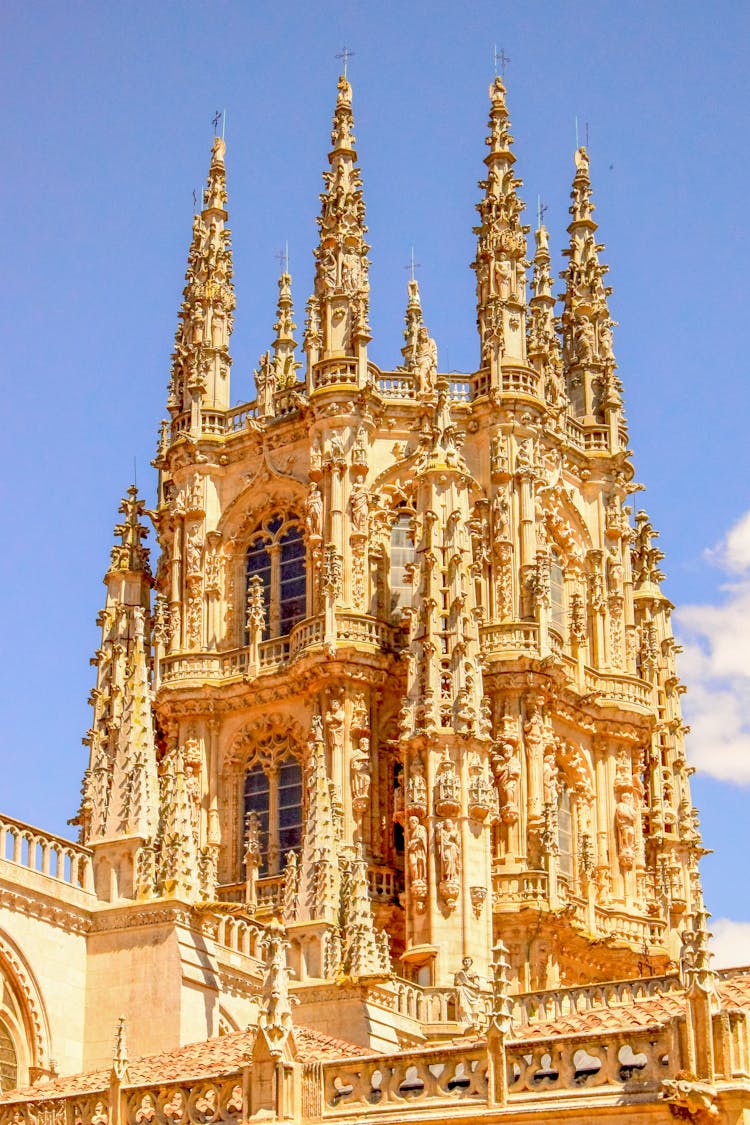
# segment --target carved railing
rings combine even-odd
[[[494,869],[492,876],[493,908],[499,909],[521,905],[539,904],[549,901],[549,877],[545,871],[530,871],[515,873],[507,873]]]
[[[394,870],[388,867],[377,865],[369,865],[367,872],[368,891],[371,899],[377,902],[392,902],[397,896],[396,877]]]
[[[538,398],[541,397],[539,388],[540,382],[540,377],[538,373],[528,368],[522,367],[507,367],[503,366],[500,373],[500,393],[514,395],[522,394]]]
[[[600,427],[592,428],[586,427],[584,432],[585,436],[585,449],[587,453],[598,452],[608,452],[610,447],[610,435],[607,427]]]
[[[515,1100],[513,1095],[521,1095],[524,1100],[531,1100],[532,1095],[563,1091],[576,1092],[584,1088],[598,1088],[604,1093],[619,1090],[634,1092],[658,1091],[663,1080],[676,1071],[675,1062],[670,1056],[673,1045],[671,1028],[613,1034],[569,1036],[540,1041],[513,1041],[506,1049],[509,1100]]]
[[[4,815],[0,820],[0,859],[87,892],[93,892],[92,852],[87,848]]]
[[[293,659],[306,648],[318,645],[322,645],[324,637],[324,615],[318,615],[296,623],[290,634],[290,657]]]
[[[514,622],[485,625],[480,629],[481,645],[483,652],[488,655],[513,654],[517,653],[537,655],[539,651],[539,626],[534,622]]]
[[[386,398],[400,400],[413,400],[415,396],[415,376],[410,373],[395,373],[389,372],[381,375],[376,382],[380,393]]]
[[[231,433],[240,431],[246,428],[247,420],[257,418],[257,403],[255,400],[249,403],[242,404],[226,412],[226,432]]]
[[[336,611],[337,639],[347,641],[370,644],[376,647],[390,651],[393,647],[394,639],[394,632],[393,628],[377,618],[366,615],[351,613],[344,611]]]
[[[585,434],[584,427],[575,419],[568,416],[565,420],[565,428],[566,436],[570,444],[581,450],[585,450]]]
[[[265,929],[256,923],[228,914],[219,914],[208,923],[213,940],[219,945],[234,952],[240,953],[257,961],[260,967],[263,961],[262,940]]]
[[[376,1058],[359,1059],[337,1063],[324,1063],[322,1067],[322,1116],[348,1115],[358,1108],[383,1107],[403,1107],[408,1103],[425,1102],[448,1099],[460,1103],[487,1104],[487,1054],[483,1048],[447,1049],[443,1048]]]
[[[640,706],[649,709],[651,704],[652,688],[648,682],[637,677],[622,674],[598,672],[587,667],[584,676],[585,691],[607,699]]]
[[[635,980],[613,981],[590,985],[531,992],[512,997],[512,1015],[514,1028],[552,1020],[593,1010],[627,1005],[647,997],[682,991],[683,986],[678,975],[669,975]]]
[[[241,1075],[237,1073],[229,1078],[209,1079],[190,1084],[152,1086],[146,1089],[140,1088],[126,1093],[124,1099],[125,1104],[124,1125],[175,1125],[179,1122],[185,1125],[208,1125],[223,1122],[239,1122],[243,1117],[243,1092]]]
[[[665,922],[654,918],[640,918],[617,911],[604,910],[597,907],[595,914],[597,932],[602,935],[629,942],[638,945],[642,948],[646,946],[663,944],[667,927]]]
[[[356,385],[358,380],[358,364],[356,359],[343,357],[321,361],[314,365],[312,374],[313,386],[314,391],[339,385]]]

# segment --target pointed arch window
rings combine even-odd
[[[296,623],[305,617],[307,597],[306,566],[306,551],[302,524],[295,518],[285,518],[276,514],[260,526],[251,536],[246,554],[245,593],[246,599],[253,578],[260,578],[265,612],[265,625],[262,636],[264,640],[275,637],[288,635]],[[247,626],[245,632],[245,644],[249,641]]]
[[[407,569],[415,560],[415,551],[413,537],[413,513],[404,506],[397,510],[396,519],[391,529],[390,544],[390,613],[392,617],[399,617],[402,609],[411,604],[412,592],[411,584],[407,579]]]
[[[558,863],[560,874],[572,879],[574,872],[574,847],[573,812],[570,789],[564,784],[560,788],[558,799]]]
[[[550,555],[550,602],[551,606],[550,621],[552,628],[562,635],[564,634],[565,615],[564,596],[564,578],[562,558],[558,551],[553,549]]]
[[[6,1024],[0,1020],[0,1091],[6,1091],[14,1089],[18,1086],[18,1057],[14,1041]]]
[[[300,850],[302,837],[302,773],[300,763],[291,751],[268,760],[255,762],[245,775],[243,826],[249,813],[256,813],[260,837],[259,875],[274,875],[281,871],[287,852]]]

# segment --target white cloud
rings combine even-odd
[[[710,919],[709,928],[713,935],[711,946],[714,956],[712,967],[721,968],[743,967],[750,964],[750,922],[739,922],[726,918]]]
[[[686,746],[690,760],[700,770],[721,780],[750,785],[750,514],[749,510],[730,530],[721,544],[707,553],[714,563],[736,579],[722,587],[723,601],[718,605],[695,605],[682,607],[675,612],[676,634],[684,649],[678,668],[689,689],[682,708],[692,731]]]

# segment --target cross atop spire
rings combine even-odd
[[[341,51],[337,53],[335,57],[342,60],[342,67],[343,77],[346,79],[347,75],[348,59],[354,56],[355,52],[344,46]]]

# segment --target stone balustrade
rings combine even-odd
[[[670,1028],[638,1032],[627,1032],[592,1035],[568,1036],[550,1041],[512,1042],[506,1049],[506,1061],[509,1101],[515,1094],[531,1101],[533,1096],[550,1092],[573,1092],[585,1088],[598,1088],[604,1093],[618,1090],[642,1093],[659,1091],[662,1081],[676,1071],[672,1057],[673,1039]]]
[[[263,960],[262,941],[264,930],[259,924],[228,914],[220,914],[209,923],[213,939],[216,943],[234,952],[240,953],[257,961],[260,967]]]
[[[93,893],[92,852],[87,848],[4,815],[0,820],[0,859],[79,889]]]
[[[512,997],[512,1015],[514,1028],[547,1021],[592,1010],[629,1004],[646,997],[679,991],[684,987],[677,975],[655,977],[632,980],[606,982],[589,985],[532,992]]]
[[[247,675],[249,663],[249,647],[221,652],[194,651],[164,655],[159,662],[159,681],[163,685],[226,680]],[[324,617],[319,615],[298,623],[288,635],[261,642],[259,649],[259,665],[261,673],[272,672],[298,657],[306,650],[324,644]],[[370,645],[381,650],[394,651],[397,632],[388,624],[370,616],[343,611],[336,611],[337,638],[343,642]]]

